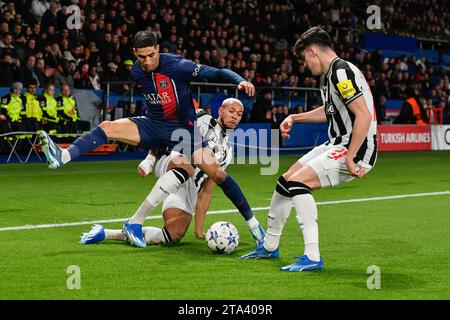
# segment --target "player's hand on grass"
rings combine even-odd
[[[354,163],[353,158],[348,156],[346,158],[346,166],[351,175],[355,177],[360,178],[365,174],[365,169],[362,167]]]
[[[204,232],[203,231],[203,230],[199,229],[201,230],[195,230],[195,232],[194,232],[196,237],[202,239],[203,239],[206,237],[206,233]]]
[[[153,155],[149,154],[139,165],[137,170],[139,175],[143,177],[145,177],[152,172],[156,161],[156,159]]]
[[[238,88],[240,90],[245,90],[246,94],[249,96],[254,96],[255,92],[255,88],[253,84],[251,82],[245,81],[243,81],[239,83]]]
[[[291,116],[289,116],[281,123],[280,128],[280,130],[283,138],[291,139],[289,133],[291,129],[294,122]]]

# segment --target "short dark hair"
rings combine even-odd
[[[156,46],[158,43],[157,33],[150,31],[139,31],[139,33],[138,31],[134,37],[133,44],[134,49],[135,48],[143,48],[152,46]]]
[[[298,56],[308,45],[314,44],[319,46],[331,48],[332,44],[331,38],[325,30],[318,26],[309,29],[302,34],[295,44],[295,52]]]
[[[46,81],[44,85],[44,90],[48,90],[51,86],[56,87],[54,83],[51,81]]]

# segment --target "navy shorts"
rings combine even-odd
[[[181,124],[179,121],[163,121],[151,119],[145,116],[128,118],[131,120],[137,125],[140,136],[140,142],[139,147],[150,149],[160,149],[166,147],[175,151],[182,153],[190,159],[192,152],[198,149],[206,146],[206,142],[204,142],[201,133],[195,125],[190,126]]]

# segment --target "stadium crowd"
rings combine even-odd
[[[130,69],[134,59],[132,53],[132,36],[138,30],[153,30],[159,35],[161,52],[171,52],[182,55],[199,63],[221,68],[230,68],[254,83],[257,88],[287,86],[318,87],[318,79],[313,77],[294,55],[293,45],[300,34],[312,26],[321,25],[333,36],[338,56],[352,62],[363,71],[374,95],[377,108],[381,111],[387,99],[405,99],[417,89],[424,105],[450,108],[450,85],[448,72],[430,65],[426,59],[406,56],[396,59],[382,59],[380,51],[369,52],[362,50],[356,33],[364,31],[367,5],[357,1],[310,1],[306,0],[288,1],[253,0],[243,1],[208,0],[198,1],[164,0],[135,1],[77,0],[15,0],[1,3],[0,40],[0,87],[10,87],[13,82],[21,82],[25,88],[31,83],[43,88],[50,83],[58,87],[65,84],[71,88],[92,89],[104,89],[107,81],[130,81]],[[425,34],[431,38],[450,39],[450,16],[446,1],[422,0],[414,2],[403,0],[387,1],[372,1],[380,6],[383,15],[381,32],[409,35]],[[271,106],[263,102],[248,120],[277,122],[287,113],[305,111],[301,105],[299,109],[275,112]],[[80,28],[74,28],[73,12],[68,12],[68,7],[74,4],[80,8],[81,20]],[[124,92],[128,90],[128,85],[116,85],[113,89]]]

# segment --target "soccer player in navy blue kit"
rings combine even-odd
[[[265,234],[237,183],[219,165],[212,150],[207,148],[195,126],[196,116],[189,81],[206,78],[217,80],[223,80],[237,84],[239,90],[244,90],[251,97],[255,92],[254,86],[237,74],[227,69],[218,69],[198,64],[174,54],[160,54],[156,33],[148,31],[140,31],[135,35],[133,50],[137,60],[132,67],[131,74],[147,103],[147,115],[143,117],[125,118],[114,121],[105,121],[89,133],[79,137],[68,149],[60,149],[44,131],[40,133],[41,146],[51,169],[58,169],[81,154],[94,150],[109,139],[149,149],[157,149],[168,147],[183,153],[192,163],[183,163],[164,174],[157,182],[134,216],[125,222],[123,230],[131,244],[141,247],[147,247],[142,232],[142,224],[151,211],[161,203],[168,195],[177,191],[194,173],[194,164],[204,172],[222,189],[224,193],[233,203],[245,219],[252,235],[258,244],[262,243]],[[179,139],[181,132],[178,130],[184,130],[184,139]]]

